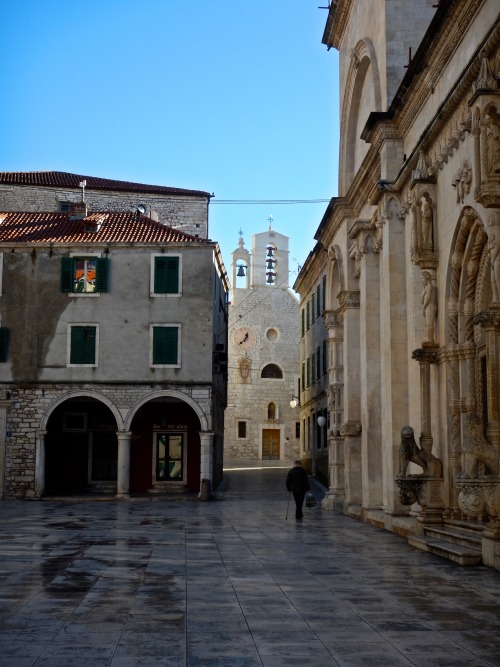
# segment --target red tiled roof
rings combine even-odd
[[[86,190],[106,190],[168,195],[202,197],[211,197],[209,193],[202,191],[171,187],[141,184],[136,183],[54,171],[39,171],[35,172],[0,172],[0,183],[4,184],[70,188],[79,188],[81,180],[86,180]]]
[[[137,217],[132,213],[93,213],[82,219],[70,219],[70,213],[50,212],[11,212],[9,213],[0,213],[0,243],[113,243],[180,243],[209,244],[213,241],[200,238],[165,225],[144,216]],[[92,223],[98,225],[97,231],[85,231],[85,227]]]

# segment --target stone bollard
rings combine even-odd
[[[211,480],[205,478],[201,480],[201,484],[199,498],[200,501],[207,501],[211,500]]]

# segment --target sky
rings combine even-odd
[[[5,0],[0,6],[3,54],[0,117],[0,171],[29,171],[52,170],[127,181],[213,192],[209,216],[209,237],[219,242],[229,276],[232,252],[237,248],[241,229],[246,247],[251,250],[251,235],[268,230],[270,215],[273,229],[290,238],[290,285],[314,244],[314,235],[331,197],[337,195],[338,133],[338,54],[321,43],[327,15],[326,0],[141,0]],[[327,200],[314,203],[277,204],[282,201]],[[264,203],[222,204],[229,200]]]

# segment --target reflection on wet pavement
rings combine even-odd
[[[284,486],[287,468],[268,465],[259,468],[227,470],[219,501],[205,502],[132,499],[128,501],[41,502],[3,501],[0,529],[0,663],[1,667],[137,666],[242,667],[398,665],[466,667],[500,665],[500,609],[498,595],[500,574],[484,567],[465,568],[410,548],[404,538],[319,508],[306,510],[303,524],[284,519],[288,495]],[[319,500],[325,491],[317,484],[313,489]]]

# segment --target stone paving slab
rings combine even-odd
[[[2,502],[0,532],[0,667],[143,667],[358,667],[363,666],[466,667],[500,666],[500,574],[481,566],[465,568],[410,547],[404,538],[317,507],[306,511],[303,523],[285,518],[288,495],[283,485],[287,467],[261,466],[246,467],[241,461],[225,474],[226,490],[213,502],[145,500]],[[322,489],[316,485],[314,491],[319,499]]]

